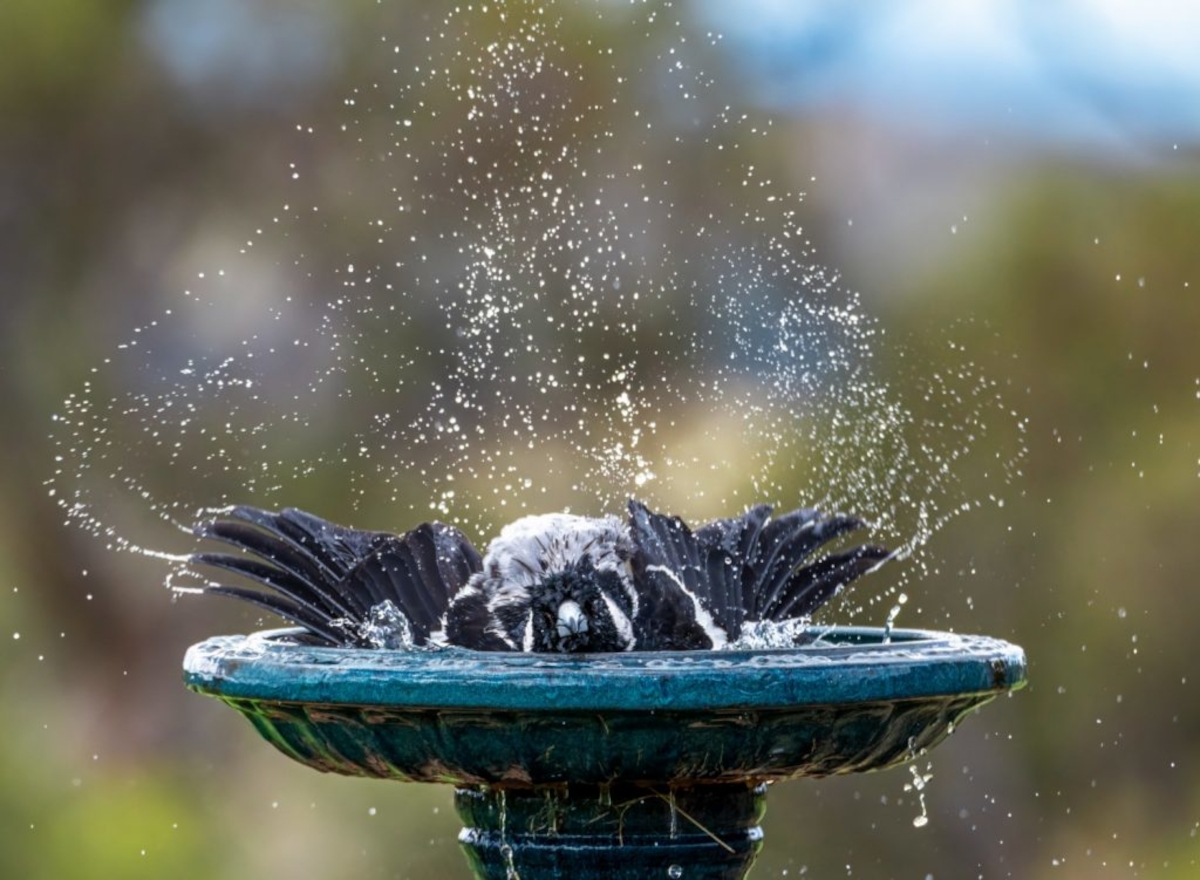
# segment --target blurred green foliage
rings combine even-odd
[[[902,772],[782,786],[772,794],[758,876],[951,877],[1197,877],[1200,853],[1200,711],[1189,656],[1200,605],[1194,582],[1200,562],[1200,296],[1200,157],[1193,146],[1151,163],[1016,150],[995,162],[903,129],[888,130],[829,111],[785,118],[771,141],[745,145],[766,175],[808,191],[807,232],[901,346],[891,349],[898,393],[926,373],[953,368],[960,350],[1001,386],[1013,410],[1028,421],[1021,471],[999,504],[987,500],[935,536],[931,576],[915,586],[900,623],[987,632],[1024,644],[1031,660],[1029,689],[982,712],[933,756],[927,828],[911,827],[919,808]],[[0,692],[12,709],[8,747],[0,753],[0,845],[6,877],[461,877],[449,792],[326,778],[288,765],[227,710],[184,692],[177,671],[184,648],[209,634],[258,626],[252,612],[168,600],[161,564],[107,551],[102,542],[62,525],[62,512],[47,496],[50,416],[130,330],[171,303],[198,268],[218,264],[284,201],[287,164],[301,154],[329,216],[369,217],[370,188],[348,184],[377,172],[334,137],[296,143],[290,132],[317,119],[336,129],[341,98],[372,77],[370,47],[386,32],[416,49],[442,9],[436,2],[305,6],[302,14],[324,16],[328,56],[318,76],[251,101],[222,79],[200,87],[173,77],[147,21],[159,2],[6,0],[0,13],[0,449]],[[338,470],[317,472],[293,500],[332,518],[390,521],[386,497],[351,515]],[[363,245],[352,225],[312,220],[277,248],[332,263]],[[730,201],[703,160],[678,147],[677,199],[698,215]],[[982,468],[960,474],[970,497],[984,498],[996,480]],[[125,533],[155,527],[143,510],[113,509]],[[608,25],[630,47],[652,39],[615,15]],[[288,17],[288,5],[255,0],[267,15]],[[750,108],[754,99],[731,85],[721,95]],[[737,68],[737,58],[711,58],[715,72]],[[883,181],[873,196],[861,183],[872,175]],[[969,205],[971,222],[946,231]]]
[[[62,111],[56,107],[48,107],[46,102],[70,104],[84,98],[95,84],[95,78],[112,76],[115,70],[114,57],[128,38],[126,26],[136,3],[119,0],[99,4],[78,0],[12,0],[0,7],[0,111],[6,112],[6,121],[13,125],[17,116],[28,114],[45,121]]]

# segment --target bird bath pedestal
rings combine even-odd
[[[455,784],[456,806],[465,826],[459,838],[478,878],[735,878],[745,876],[760,846],[767,783],[788,779],[875,770],[903,763],[940,742],[966,713],[1025,682],[1025,659],[1021,648],[995,639],[911,630],[839,628],[812,631],[814,642],[786,650],[560,655],[433,651],[397,651],[312,647],[291,641],[288,630],[210,639],[189,649],[184,662],[185,680],[192,689],[221,699],[244,714],[267,740],[294,759],[321,771],[397,780]]]

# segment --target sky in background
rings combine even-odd
[[[781,109],[831,107],[902,116],[920,111],[926,124],[949,133],[983,129],[1020,137],[1034,145],[1082,148],[1111,156],[1136,156],[1164,139],[1191,143],[1200,135],[1200,52],[1196,52],[1196,34],[1200,32],[1200,5],[1161,0],[1133,3],[1116,0],[1077,0],[1060,3],[935,0],[895,3],[830,4],[787,0],[749,0],[736,4],[703,0],[704,16],[720,31],[762,100]]]

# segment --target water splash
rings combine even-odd
[[[136,328],[55,416],[56,471],[48,489],[71,519],[115,547],[175,559],[176,534],[150,535],[143,513],[186,532],[205,506],[242,502],[278,507],[332,499],[368,510],[381,528],[405,529],[432,515],[453,520],[482,539],[524,511],[613,512],[630,494],[699,522],[762,500],[856,512],[872,523],[873,539],[912,557],[945,521],[974,505],[958,474],[986,454],[991,484],[1003,487],[1023,455],[1022,424],[965,353],[947,370],[910,362],[834,271],[820,264],[801,224],[803,192],[777,181],[755,156],[774,135],[772,123],[732,108],[712,74],[719,35],[694,30],[663,6],[620,9],[564,3],[456,8],[419,35],[384,34],[377,52],[378,79],[347,96],[339,133],[304,125],[297,138],[343,138],[354,170],[338,198],[303,188],[312,175],[296,169],[293,197],[219,272],[204,272],[166,313]],[[305,245],[334,235],[342,244],[330,253],[310,253]],[[618,18],[644,36],[631,44],[611,22]]]
[[[920,772],[914,764],[908,764],[911,777],[911,781],[905,784],[903,789],[906,793],[916,791],[921,812],[912,821],[913,826],[918,828],[925,827],[929,821],[925,797],[925,790],[928,784],[932,780],[931,765],[927,764],[924,773]]]
[[[895,622],[908,599],[906,593],[901,593],[897,596],[896,603],[888,613],[885,623],[883,641],[884,645],[891,642]]]
[[[335,628],[350,631],[356,639],[375,649],[406,650],[417,650],[410,621],[391,600],[386,600],[371,608],[365,620],[361,622],[344,619],[334,622]]]

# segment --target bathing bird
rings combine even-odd
[[[678,517],[662,515],[631,499],[626,519],[557,513],[524,517],[504,527],[481,556],[459,529],[437,522],[424,523],[403,534],[347,528],[293,508],[275,512],[239,505],[195,526],[197,536],[232,546],[238,553],[200,552],[188,556],[190,565],[237,575],[254,586],[209,582],[198,590],[250,602],[304,628],[304,639],[321,645],[390,648],[444,645],[478,650],[553,653],[587,653],[718,649],[735,644],[765,624],[806,621],[843,587],[890,559],[888,550],[871,544],[818,554],[829,542],[866,526],[860,518],[805,508],[772,518],[773,507],[760,503],[737,517],[718,520],[693,530]]]

